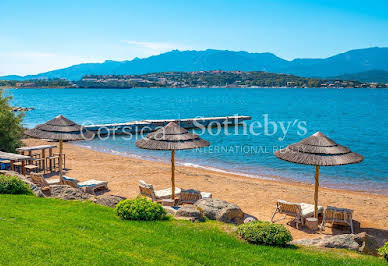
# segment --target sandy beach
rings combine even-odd
[[[254,216],[261,220],[270,221],[277,200],[281,199],[293,202],[313,203],[313,186],[309,184],[295,183],[283,181],[264,180],[185,166],[177,166],[176,171],[176,186],[186,189],[192,188],[212,193],[214,198],[222,199],[237,204],[244,212]],[[66,157],[66,175],[82,180],[95,179],[109,181],[109,193],[130,198],[136,197],[139,193],[138,182],[141,179],[154,185],[154,189],[162,189],[170,187],[170,181],[171,169],[168,163],[149,161],[94,151],[86,148],[80,147],[70,143],[64,143],[64,150]],[[354,216],[356,233],[364,231],[377,237],[379,241],[388,240],[388,196],[352,191],[320,187],[319,204],[324,207],[333,206],[354,209]],[[339,232],[338,228],[333,230],[329,227],[323,232],[313,234],[304,230],[298,230],[292,226],[286,225],[295,239],[306,238],[313,238]],[[28,139],[23,141],[27,146],[48,144],[40,140]],[[290,217],[277,222],[285,224],[292,219]],[[276,218],[282,218],[281,214]],[[168,158],[169,153],[165,152]]]

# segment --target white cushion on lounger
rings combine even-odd
[[[311,204],[301,203],[300,204],[302,212],[302,216],[305,218],[312,217],[314,214],[314,205]],[[318,206],[318,214],[321,213],[323,213],[323,208],[322,206]]]
[[[46,179],[47,183],[50,185],[55,185],[60,184],[60,180],[58,179]]]
[[[89,187],[89,186],[91,187],[96,186],[105,185],[108,183],[105,181],[91,180],[87,180],[89,181],[80,182],[76,185],[79,187]]]
[[[155,191],[155,196],[158,198],[162,198],[160,199],[166,198],[170,198],[172,193],[170,192],[172,192],[171,188],[166,188],[168,189],[159,190]],[[181,189],[177,187],[175,189],[175,196],[179,196],[179,195],[181,191]]]
[[[212,198],[212,193],[208,192],[201,192],[201,196],[203,199],[206,198]]]

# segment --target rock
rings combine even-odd
[[[80,189],[71,187],[72,186],[64,185],[54,185],[50,187],[52,188],[51,192],[51,197],[58,198],[66,200],[85,200],[90,199],[94,196],[92,195],[84,192]]]
[[[340,248],[358,251],[365,254],[373,255],[377,255],[378,244],[375,238],[363,232],[359,234],[346,234],[330,236],[325,236],[320,238],[308,239],[301,239],[290,242],[290,244],[298,245],[311,246],[331,248]]]
[[[180,217],[191,217],[199,220],[203,220],[203,215],[199,209],[195,206],[191,205],[184,205],[178,209],[175,214],[175,216]]]
[[[367,234],[366,232],[362,232],[362,233],[357,234],[355,240],[359,245],[359,252],[365,254],[377,256],[378,255],[378,251],[379,245],[375,237]]]
[[[20,179],[28,185],[34,194],[38,197],[45,197],[45,196],[40,187],[39,187],[33,183],[26,177],[17,173],[12,171],[0,170],[0,174],[8,176],[12,176],[16,177]]]
[[[240,208],[236,205],[222,200],[210,198],[204,198],[206,199],[201,199],[197,201],[194,205],[198,207],[208,219],[216,220],[221,221],[227,223],[241,224],[244,218],[244,214]]]
[[[27,108],[29,107],[12,107],[12,111],[15,112],[22,112],[31,111],[35,109],[31,107]]]
[[[126,199],[127,198],[115,195],[100,195],[102,196],[92,197],[89,200],[97,204],[104,206],[115,208],[117,204],[121,201]]]
[[[232,204],[224,208],[217,214],[216,219],[218,221],[235,224],[242,224],[244,221],[244,214],[240,208],[236,205],[234,204]]]
[[[255,217],[247,214],[244,214],[244,219],[243,223],[247,223],[259,220]]]
[[[170,206],[162,206],[166,211],[167,213],[173,215],[171,216],[175,216],[177,211],[177,210]]]

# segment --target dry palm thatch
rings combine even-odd
[[[353,152],[348,148],[338,144],[329,138],[321,132],[317,132],[311,136],[297,143],[290,145],[283,149],[277,151],[273,154],[280,159],[295,163],[309,165],[315,165],[315,181],[314,204],[314,217],[317,217],[318,196],[319,178],[319,166],[331,166],[351,164],[362,162],[364,158],[363,156]]]
[[[90,139],[94,137],[94,133],[87,130],[81,126],[70,120],[60,115],[55,118],[43,124],[38,125],[34,128],[26,131],[25,134],[29,136],[34,138],[55,140],[72,141]]]
[[[274,153],[276,157],[283,160],[295,163],[308,165],[329,166],[343,165],[357,163],[361,162],[364,158],[364,157],[356,153],[350,151],[350,149],[336,143],[325,135],[320,132],[318,132],[313,135],[297,143],[292,144],[281,150],[279,150]]]
[[[191,133],[185,129],[173,122],[170,122],[169,124],[162,128],[154,132],[150,133],[143,139],[136,142],[136,146],[143,149],[156,150],[178,150],[191,149],[205,147],[210,145],[210,143],[206,141],[201,139],[198,135]]]

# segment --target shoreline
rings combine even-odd
[[[260,173],[256,174],[247,173],[236,171],[232,171],[229,169],[224,168],[205,165],[196,164],[188,162],[182,162],[176,161],[177,166],[189,167],[206,171],[210,171],[238,176],[255,179],[276,181],[284,183],[304,185],[314,185],[313,179],[315,174],[311,171],[311,182],[294,179],[290,177],[286,177],[278,175],[273,175]],[[169,164],[169,160],[164,160],[160,158],[140,155],[112,150],[109,151],[86,145],[83,145],[75,143],[70,144],[91,150],[102,153],[121,156],[135,159],[144,160],[150,162],[157,162]],[[363,189],[356,189],[357,184],[343,183],[331,183],[330,185],[326,184],[320,184],[320,188],[343,190],[351,192],[356,192],[377,195],[388,196],[388,190],[379,191],[373,190]]]
[[[261,220],[270,221],[278,199],[292,202],[303,202],[313,204],[314,185],[274,180],[267,180],[247,177],[239,175],[196,168],[189,166],[177,166],[176,171],[176,186],[185,189],[195,189],[206,192],[211,192],[213,197],[237,204],[246,213],[254,216]],[[64,152],[66,156],[66,162],[65,175],[84,181],[91,179],[107,181],[109,189],[107,193],[132,198],[136,197],[139,193],[138,181],[143,180],[153,185],[156,190],[168,188],[171,186],[171,167],[169,163],[158,161],[150,161],[97,151],[69,143],[64,143]],[[333,206],[355,210],[353,218],[355,222],[356,232],[364,231],[375,236],[381,241],[388,238],[388,196],[362,192],[320,187],[319,198],[319,205],[324,207]],[[293,218],[289,217],[278,221],[280,214],[275,222],[284,224],[290,231],[295,239],[308,238],[315,238],[337,232],[337,228],[326,227],[325,231],[313,234],[304,230],[299,230],[287,224]],[[25,139],[24,143],[29,146],[48,144],[41,140]],[[49,178],[58,178],[58,176],[53,176]],[[348,233],[347,229],[341,232]]]

